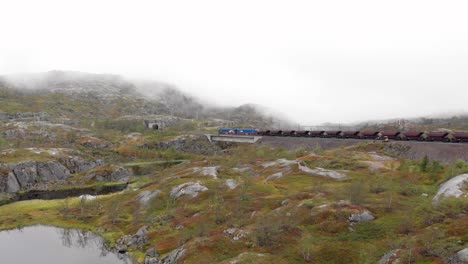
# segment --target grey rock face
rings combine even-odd
[[[131,178],[132,174],[132,173],[126,169],[122,167],[112,167],[112,170],[105,169],[92,172],[86,175],[86,178],[90,179],[94,178],[98,181],[116,181],[127,182],[130,176]]]
[[[127,235],[123,236],[117,240],[115,244],[115,248],[120,252],[124,252],[128,251],[128,249],[133,247],[134,248],[141,249],[143,246],[147,241],[148,235],[147,228],[148,227],[144,226],[138,230],[136,234],[132,235]]]
[[[14,193],[18,192],[21,188],[26,189],[38,183],[45,183],[53,181],[59,181],[68,179],[72,173],[74,173],[88,170],[104,164],[103,160],[87,161],[79,157],[69,157],[60,159],[61,162],[55,161],[39,162],[41,161],[28,161],[11,164],[0,164],[2,171],[0,174],[0,192]],[[127,170],[120,168],[110,173],[109,177],[115,180],[119,180],[126,177],[130,174]],[[62,165],[63,162],[66,166]]]
[[[11,171],[8,175],[6,187],[5,192],[10,193],[15,193],[19,191],[20,190],[20,186],[16,178],[12,172]]]
[[[72,173],[77,173],[85,171],[104,165],[104,161],[100,160],[85,160],[80,157],[76,156],[71,156],[73,157],[69,157],[60,159],[60,162],[66,166],[70,171]]]
[[[59,163],[54,161],[46,162],[39,162],[29,161],[16,164],[11,164],[7,165],[12,169],[12,172],[16,178],[22,188],[26,188],[36,183],[53,181],[54,180],[62,180],[66,179],[71,175],[68,169]]]
[[[19,163],[15,165],[10,165],[15,176],[16,176],[17,180],[22,188],[26,188],[27,187],[31,184],[37,182],[37,169],[36,162],[22,162],[24,163]]]
[[[185,252],[185,250],[183,246],[181,247],[176,249],[172,251],[166,256],[162,259],[157,256],[149,256],[148,253],[145,259],[145,264],[177,264],[179,260],[183,255]]]
[[[44,163],[37,163],[37,172],[39,177],[44,181],[60,180],[64,180],[70,176],[70,171],[65,167],[59,163],[55,162],[48,162]]]
[[[18,181],[17,182],[16,178],[12,172],[2,172],[0,175],[0,192],[14,193],[19,191],[20,189],[20,187]]]

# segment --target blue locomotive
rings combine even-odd
[[[259,131],[258,129],[248,128],[220,128],[218,131],[219,134],[234,135],[258,135]]]

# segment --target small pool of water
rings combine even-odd
[[[104,240],[100,237],[90,232],[76,229],[65,229],[48,226],[37,225],[23,228],[5,231],[0,231],[0,263],[10,264],[65,264],[131,264],[132,262],[126,255],[122,255],[111,251],[105,246]]]

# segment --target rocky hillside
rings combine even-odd
[[[70,118],[74,119],[91,118],[117,118],[121,116],[149,116],[153,115],[178,117],[188,119],[195,119],[209,124],[213,123],[218,124],[217,119],[225,120],[224,123],[242,126],[265,127],[271,124],[273,118],[252,105],[245,105],[235,108],[223,108],[210,106],[202,103],[194,97],[183,93],[175,87],[164,83],[145,81],[133,81],[116,75],[94,74],[75,72],[52,71],[45,73],[6,76],[0,77],[0,117],[11,117],[23,113],[42,113],[50,117]]]
[[[126,191],[101,196],[89,201],[77,198],[49,201],[26,201],[0,206],[0,229],[39,223],[88,228],[105,237],[118,252],[133,256],[136,263],[222,263],[386,263],[465,263],[467,250],[468,178],[468,163],[459,161],[445,165],[431,160],[413,161],[388,156],[373,144],[326,150],[317,149],[312,152],[302,149],[287,151],[280,148],[250,145],[213,146],[196,137],[184,136],[168,139],[137,135],[123,137],[116,150],[121,160],[134,160],[123,165],[137,172]],[[68,169],[66,162],[57,161]],[[25,166],[22,162],[14,166]]]

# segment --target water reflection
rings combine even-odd
[[[88,231],[73,229],[65,229],[38,225],[12,230],[0,232],[0,249],[1,263],[16,263],[20,264],[24,263],[51,264],[67,263],[74,264],[114,263],[119,264],[130,264],[133,262],[126,256],[112,251],[107,247],[102,238]]]

